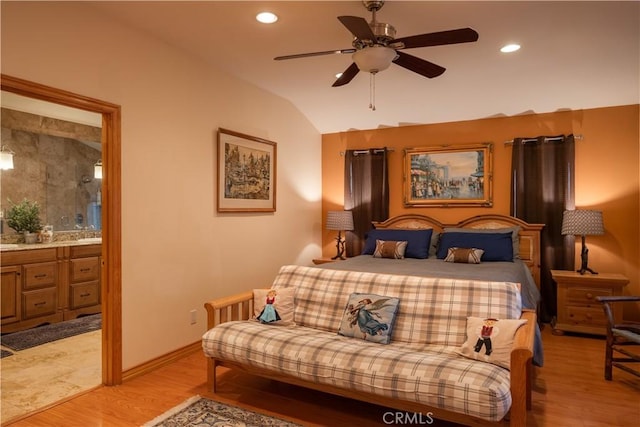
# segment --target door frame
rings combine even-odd
[[[118,105],[3,74],[0,74],[1,89],[12,93],[101,114],[102,118],[102,158],[103,168],[102,191],[102,266],[101,270],[102,332],[102,381],[104,385],[117,385],[122,383],[122,322],[121,241],[121,107]]]

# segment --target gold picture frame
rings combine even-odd
[[[225,129],[219,128],[217,137],[218,169],[217,194],[217,212],[276,212],[276,193],[277,143],[268,140]]]
[[[480,143],[455,146],[450,146],[410,148],[404,150],[404,207],[466,207],[471,206],[492,207],[492,167],[493,143]]]

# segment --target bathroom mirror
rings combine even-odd
[[[4,214],[12,202],[19,202],[26,198],[39,203],[42,225],[52,225],[54,231],[77,230],[101,230],[102,193],[102,180],[96,173],[96,165],[101,159],[101,137],[102,115],[25,97],[9,92],[2,91],[1,126],[1,143],[3,148],[13,153],[13,169],[3,169],[0,184],[0,211]],[[2,221],[2,234],[15,233]]]

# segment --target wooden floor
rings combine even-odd
[[[383,416],[389,409],[270,381],[232,371],[219,371],[219,393],[214,395],[207,389],[205,381],[206,359],[199,352],[148,374],[133,379],[118,387],[102,387],[44,411],[11,424],[12,427],[65,426],[138,426],[194,395],[200,395],[279,417],[308,426],[384,425]],[[528,425],[558,427],[637,426],[640,419],[640,379],[619,370],[614,370],[614,380],[608,383],[603,377],[604,340],[600,338],[568,335],[555,337],[547,326],[542,332],[545,351],[545,366],[537,371],[533,395],[533,408],[528,419]],[[450,424],[435,420],[433,426],[449,426]]]

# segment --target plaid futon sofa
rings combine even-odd
[[[533,342],[534,313],[525,312],[530,321],[518,331],[511,355],[511,371],[489,363],[460,356],[457,351],[466,339],[467,316],[518,319],[523,314],[519,286],[514,283],[440,279],[333,270],[301,266],[282,266],[272,285],[274,289],[295,287],[294,326],[265,325],[253,319],[252,292],[207,302],[210,329],[203,336],[202,344],[205,355],[210,358],[209,383],[216,389],[215,367],[223,364],[257,374],[402,410],[425,413],[429,411],[436,417],[470,425],[504,421],[511,408],[511,425],[525,426],[527,408],[530,404],[530,371]],[[349,295],[355,292],[400,298],[390,344],[385,345],[337,334]]]

